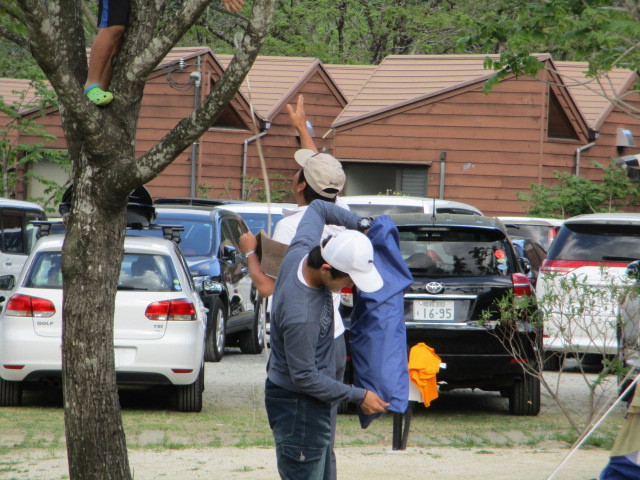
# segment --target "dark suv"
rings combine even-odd
[[[258,354],[264,349],[265,341],[264,315],[261,315],[259,303],[249,275],[246,260],[239,250],[239,237],[249,229],[238,214],[208,205],[182,204],[177,200],[175,205],[165,202],[156,202],[155,210],[157,215],[154,223],[160,225],[179,225],[185,227],[181,234],[180,248],[187,261],[192,277],[205,305],[209,310],[207,317],[205,356],[205,361],[220,361],[224,354],[224,346],[239,346],[243,353]]]
[[[538,415],[540,407],[540,383],[538,377],[525,374],[519,362],[535,362],[534,348],[538,345],[540,334],[528,326],[526,316],[536,314],[529,308],[507,325],[499,319],[497,302],[506,296],[532,296],[532,289],[520,259],[516,256],[505,227],[498,219],[479,216],[406,214],[390,216],[399,229],[400,250],[415,280],[405,294],[405,317],[408,348],[423,342],[432,347],[446,365],[437,376],[442,391],[460,388],[478,388],[489,391],[498,391],[509,398],[509,411],[516,415]],[[517,359],[503,345],[505,329],[526,347]]]

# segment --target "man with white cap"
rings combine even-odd
[[[339,161],[329,154],[319,153],[307,129],[302,96],[299,96],[295,111],[291,106],[287,105],[292,124],[300,136],[302,148],[293,155],[301,169],[293,177],[294,194],[298,207],[294,209],[283,209],[284,218],[279,221],[272,236],[273,240],[289,245],[294,237],[304,213],[310,203],[316,199],[338,204],[348,210],[348,206],[339,203],[338,193],[342,190],[346,177]],[[251,233],[245,233],[240,240],[240,249],[247,257],[249,272],[255,287],[263,299],[272,295],[276,280],[262,272],[260,261],[255,255],[250,255],[257,249],[257,241]],[[335,380],[343,381],[346,358],[345,329],[340,313],[340,293],[333,294],[334,316],[334,326]],[[336,463],[333,448],[336,426],[338,404],[332,407],[331,416],[332,435],[331,440],[331,457],[332,479],[336,478]],[[325,225],[322,238],[336,234],[345,228],[341,226]]]
[[[331,428],[330,413],[332,405],[345,400],[358,404],[365,413],[369,414],[386,411],[388,404],[374,393],[334,379],[335,363],[333,332],[333,302],[331,293],[354,285],[364,292],[372,292],[382,288],[383,282],[373,263],[373,246],[365,235],[354,230],[363,226],[359,215],[326,202],[315,200],[306,211],[281,266],[274,290],[271,314],[271,352],[268,363],[265,390],[265,405],[275,440],[278,469],[282,479],[331,479]],[[319,245],[324,224],[343,225],[350,229],[340,232]]]

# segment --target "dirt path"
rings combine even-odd
[[[408,449],[405,453],[390,452],[388,448],[376,447],[351,447],[337,449],[339,477],[345,479],[387,479],[488,480],[544,480],[562,460],[568,450],[556,448],[542,449],[489,449],[485,450],[453,448]],[[274,479],[278,477],[275,465],[275,455],[272,449],[209,448],[205,449],[168,450],[161,451],[133,450],[129,454],[135,480],[179,479],[184,480],[209,479]],[[67,478],[66,459],[63,451],[53,452],[34,450],[0,455],[0,464],[5,468],[0,470],[0,478],[39,480],[55,480]],[[597,449],[579,451],[554,480],[584,480],[597,477],[607,461],[607,452]],[[10,465],[12,471],[6,471]]]

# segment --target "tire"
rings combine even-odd
[[[242,334],[239,339],[239,346],[243,354],[259,354],[264,350],[265,346],[266,318],[266,313],[263,307],[263,302],[261,298],[258,298],[255,307],[254,319],[250,330]]]
[[[182,412],[201,412],[203,403],[204,377],[204,365],[202,365],[199,374],[194,383],[187,385],[178,385],[177,387],[176,395],[177,411]]]
[[[215,298],[211,303],[209,307],[209,313],[205,344],[205,361],[215,362],[219,362],[224,355],[224,351],[226,342],[226,310],[222,302],[219,298]]]
[[[512,415],[523,416],[536,416],[540,411],[540,382],[539,378],[526,374],[521,380],[512,387],[509,397],[509,410]]]
[[[557,372],[561,371],[564,361],[564,354],[557,352],[544,352],[543,370],[548,371],[552,371]]]
[[[0,378],[0,406],[5,407],[10,407],[21,406],[22,402],[22,382],[16,381],[7,381]]]

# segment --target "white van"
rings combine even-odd
[[[376,216],[385,214],[414,213],[436,213],[483,215],[482,211],[471,205],[454,201],[440,199],[406,196],[382,195],[369,195],[365,196],[341,196],[340,199],[349,205],[349,209],[357,213],[362,216]]]
[[[0,198],[0,275],[14,275],[17,279],[36,240],[35,235],[37,229],[30,222],[37,220],[46,220],[46,215],[43,208],[34,203],[3,198]],[[8,291],[0,290],[0,297],[6,297]]]

